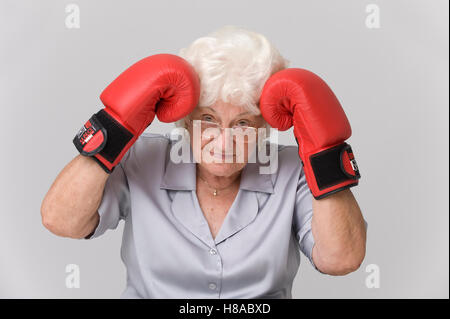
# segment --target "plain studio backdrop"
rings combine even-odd
[[[360,185],[353,189],[369,226],[366,258],[358,271],[343,277],[333,277],[316,272],[304,256],[292,290],[294,298],[449,298],[449,239],[448,64],[448,1],[327,0],[315,1],[170,0],[158,1],[45,1],[1,0],[0,6],[0,126],[2,131],[0,165],[2,173],[0,185],[0,298],[118,298],[125,287],[126,272],[119,256],[123,225],[92,241],[61,238],[50,233],[41,225],[40,204],[56,175],[77,153],[71,139],[90,116],[102,107],[98,94],[123,70],[141,58],[158,53],[176,53],[196,39],[226,25],[236,25],[264,34],[294,66],[309,69],[325,79],[340,100],[352,126],[353,134],[349,141],[353,148],[362,174]],[[168,133],[173,125],[155,121],[147,131],[158,133]],[[280,144],[295,144],[292,130],[280,133]],[[78,289],[69,278],[78,272],[80,280]]]

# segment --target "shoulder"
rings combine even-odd
[[[170,141],[169,135],[168,134],[148,133],[145,132],[139,137],[135,144],[139,146],[144,145],[163,145],[167,146]]]
[[[301,169],[302,163],[298,153],[298,147],[295,145],[281,145],[277,144],[275,147],[277,148],[278,162],[278,169],[280,173],[286,173]]]
[[[298,147],[295,145],[276,145],[278,146],[278,150],[279,158],[288,164],[293,165],[297,165],[302,162],[301,161],[298,152]]]
[[[137,168],[142,169],[148,169],[158,167],[165,164],[167,151],[170,146],[170,139],[168,135],[152,133],[142,133],[124,157],[121,164],[129,169]]]
[[[277,144],[275,145],[271,145],[272,149],[277,149],[276,156],[278,157],[270,160],[272,161],[271,165],[275,165],[274,174],[272,174],[272,179],[274,184],[281,183],[296,182],[300,177],[303,171],[303,165],[298,153],[298,149],[297,145],[281,145]]]

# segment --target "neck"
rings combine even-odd
[[[202,179],[211,187],[219,189],[226,188],[234,184],[239,181],[241,173],[241,171],[239,171],[229,176],[220,176],[214,175],[210,173],[197,164],[197,177]]]

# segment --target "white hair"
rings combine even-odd
[[[282,57],[277,49],[263,35],[235,26],[227,25],[204,37],[199,38],[191,43],[189,47],[180,50],[179,55],[190,63],[198,74],[200,81],[200,93],[199,106],[210,106],[219,100],[244,107],[248,111],[258,115],[260,114],[258,103],[262,89],[267,79],[274,73],[287,67],[290,61]],[[184,118],[176,123],[177,126],[184,126]]]

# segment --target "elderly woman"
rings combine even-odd
[[[301,137],[302,129],[294,114],[294,131],[300,147],[262,143],[268,122],[284,129],[293,124],[282,119],[288,112],[271,108],[270,97],[284,90],[273,89],[265,95],[264,110],[262,91],[271,75],[286,68],[287,62],[264,36],[239,28],[228,26],[194,42],[177,56],[159,55],[142,60],[120,75],[101,95],[105,108],[90,119],[75,137],[74,142],[80,152],[59,174],[43,201],[41,211],[44,226],[56,235],[74,238],[94,238],[117,226],[120,220],[125,220],[121,257],[127,268],[127,285],[122,298],[291,298],[292,283],[299,267],[301,250],[319,272],[334,275],[344,275],[357,269],[364,259],[366,228],[359,207],[349,188],[357,183],[338,181],[333,189],[320,186],[331,169],[311,162],[303,154],[308,147]],[[186,131],[182,139],[173,139],[168,135],[142,133],[156,115],[163,122],[174,122]],[[269,171],[257,155],[275,149]]]

